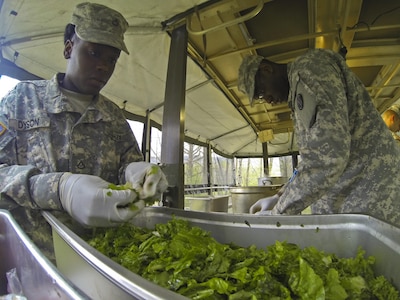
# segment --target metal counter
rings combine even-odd
[[[26,235],[9,212],[5,210],[0,210],[0,255],[1,259],[0,266],[0,295],[8,295],[6,271],[7,272],[15,268],[25,297],[30,300],[57,299],[90,299],[60,273],[55,267],[40,251]]]
[[[162,207],[147,207],[132,221],[135,225],[148,228],[154,228],[155,224],[168,222],[173,216],[189,220],[192,225],[200,227],[211,232],[213,237],[221,243],[233,243],[245,247],[253,244],[259,247],[263,247],[274,244],[276,240],[295,243],[302,247],[313,246],[320,250],[336,254],[341,257],[354,257],[360,245],[368,254],[376,257],[375,271],[377,275],[383,275],[394,283],[395,287],[400,289],[400,278],[397,273],[400,268],[400,229],[368,216],[351,214],[345,215],[314,215],[292,216],[266,216],[243,214],[211,213],[181,210]],[[150,282],[124,268],[91,247],[52,215],[45,212],[45,217],[52,226],[58,267],[68,278],[94,299],[187,299],[182,296],[165,289]]]

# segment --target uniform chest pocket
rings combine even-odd
[[[18,157],[18,162],[22,164],[29,164],[35,166],[43,172],[51,172],[55,164],[52,158],[51,151],[51,147],[52,143],[51,139],[50,122],[49,118],[47,116],[41,117],[22,120],[10,119],[10,125],[14,130],[16,137]]]
[[[122,130],[108,124],[103,123],[101,124],[96,124],[96,126],[90,126],[85,129],[85,134],[88,138],[80,142],[80,147],[85,148],[90,152],[93,152],[95,156],[99,156],[103,153],[107,159],[112,159],[113,155],[118,159],[121,152],[123,152],[126,150],[124,144],[126,143],[127,133]],[[82,128],[79,130],[82,132]]]
[[[125,140],[125,137],[128,133],[121,130],[116,130],[116,128],[114,128],[106,127],[104,131],[104,135],[109,139],[115,143],[121,142]]]

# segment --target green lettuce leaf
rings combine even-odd
[[[191,226],[187,220],[174,218],[164,224],[158,224],[152,229],[141,228],[128,224],[112,228],[96,228],[91,236],[86,238],[89,244],[124,267],[165,288],[192,299],[215,300],[246,300],[267,299],[271,300],[312,299],[342,300],[361,299],[399,300],[399,293],[390,282],[381,276],[375,277],[373,269],[375,261],[373,256],[365,257],[365,251],[359,248],[354,258],[340,258],[333,254],[320,251],[313,247],[301,248],[297,245],[283,241],[278,241],[262,250],[255,246],[243,247],[233,244],[221,244],[214,239],[209,232],[195,226]]]

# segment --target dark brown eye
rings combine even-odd
[[[96,56],[94,57],[98,56],[96,51],[92,49],[89,49],[88,52],[90,56]]]

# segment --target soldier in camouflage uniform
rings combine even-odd
[[[43,251],[51,258],[53,253],[50,227],[41,215],[40,210],[65,211],[83,226],[112,226],[128,220],[138,213],[145,203],[141,199],[157,195],[166,189],[167,184],[165,176],[157,166],[144,162],[136,140],[120,108],[99,93],[111,76],[121,51],[128,53],[124,40],[124,33],[129,25],[120,13],[105,6],[91,3],[83,3],[77,5],[73,13],[71,23],[66,26],[64,56],[67,60],[66,73],[58,73],[50,80],[29,81],[21,82],[0,101],[0,208],[9,210],[21,226]],[[124,185],[128,181],[139,193],[129,190],[109,190],[110,183]],[[137,210],[126,207],[134,203]]]
[[[400,136],[396,133],[400,131],[400,106],[399,104],[395,104],[388,108],[382,115],[382,117],[389,130],[391,131],[393,138],[399,142],[400,142]]]
[[[265,214],[299,214],[310,205],[313,214],[330,214],[353,213],[367,214],[396,225],[400,227],[400,175],[398,168],[400,161],[400,150],[387,129],[361,81],[351,72],[342,56],[329,50],[315,49],[309,51],[290,64],[277,64],[258,56],[249,56],[244,59],[239,71],[239,89],[250,97],[251,102],[255,101],[273,103],[287,101],[292,111],[296,135],[301,161],[288,183],[274,196],[261,199],[251,207],[250,212],[265,211]]]

